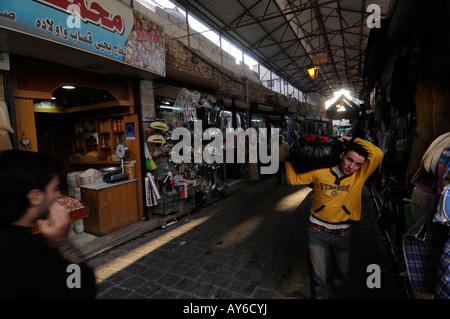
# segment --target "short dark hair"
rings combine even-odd
[[[0,227],[8,225],[17,220],[24,214],[29,205],[27,194],[34,189],[44,190],[47,184],[58,174],[61,169],[61,165],[57,161],[46,155],[30,151],[11,150],[0,153],[0,205],[1,209],[0,216]]]
[[[366,149],[361,145],[357,143],[352,142],[346,146],[345,145],[344,154],[346,154],[351,151],[353,151],[357,153],[358,155],[362,156],[366,159],[367,159],[369,155]]]

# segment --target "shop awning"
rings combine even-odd
[[[285,111],[281,109],[273,107],[273,106],[266,104],[254,102],[252,103],[251,104],[251,110],[255,112],[260,112],[268,114],[273,114],[278,115],[276,114],[282,115],[280,114],[285,114]]]
[[[126,75],[133,73],[132,77],[152,78],[156,76],[165,76],[165,59],[164,32],[163,28],[121,1],[98,0],[89,4],[84,1],[27,1],[2,0],[2,15],[0,21],[0,36],[1,50],[7,52],[50,61],[74,67],[80,67],[103,73]],[[99,59],[90,59],[95,56]]]
[[[245,110],[250,109],[250,104],[245,102],[235,100],[235,104],[237,109]],[[230,99],[223,99],[223,103],[225,108],[227,109],[231,109],[232,107],[232,100]]]
[[[297,111],[296,107],[294,106],[287,106],[289,107],[285,107],[286,112],[291,114],[295,114]]]

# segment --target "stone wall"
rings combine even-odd
[[[187,31],[187,23],[156,7],[150,9],[134,1],[133,5],[135,10],[139,11],[164,28],[165,36],[166,66],[182,71],[207,80],[215,80],[218,84],[219,88],[215,95],[217,99],[224,98],[229,99],[234,98],[239,101],[251,103],[255,102],[277,106],[281,108],[287,108],[295,111],[297,116],[322,116],[320,99],[314,96],[309,97],[306,104],[271,90],[259,83],[259,76],[244,63],[236,64],[236,59],[202,36],[197,34],[192,30]],[[147,114],[154,114],[154,102],[150,102],[152,95],[142,93],[143,103],[143,112]],[[148,90],[150,84],[146,83],[142,85]],[[123,0],[124,3],[129,3],[129,0]]]
[[[297,100],[273,91],[258,82],[258,73],[250,71],[246,65],[247,70],[241,74],[235,69],[234,71],[225,68],[215,62],[211,57],[204,54],[205,51],[198,51],[186,46],[185,44],[166,35],[166,64],[180,70],[205,79],[210,79],[218,82],[219,86],[219,90],[216,94],[216,98],[225,98],[230,99],[234,97],[237,100],[250,103],[255,102],[277,106],[281,108],[296,109],[299,116],[321,116],[321,112],[317,106],[310,105],[317,101],[315,95],[309,104],[302,103]],[[228,55],[225,51],[222,55]]]

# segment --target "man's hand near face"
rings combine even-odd
[[[47,220],[40,219],[37,221],[40,229],[41,234],[50,244],[54,244],[68,239],[68,232],[70,224],[70,216],[64,207],[55,201],[49,208],[49,212]]]

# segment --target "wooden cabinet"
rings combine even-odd
[[[82,200],[87,204],[89,211],[88,217],[84,219],[84,227],[86,232],[98,235],[104,235],[116,229],[134,222],[138,220],[137,189],[136,180],[127,180],[110,184],[106,183],[101,183],[82,185],[81,190]]]

